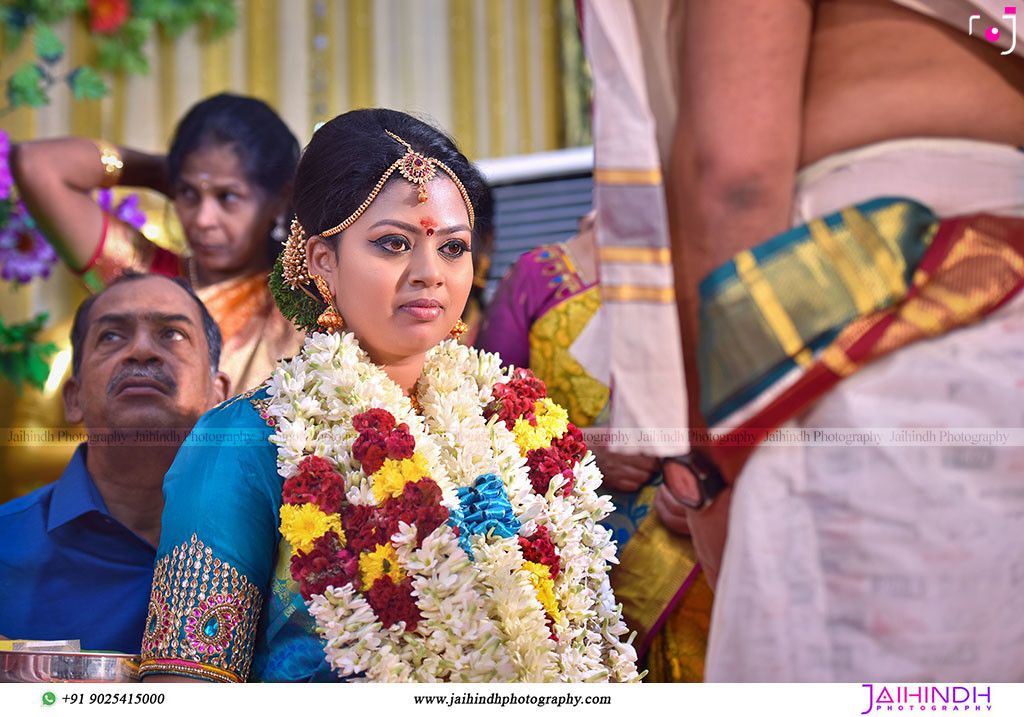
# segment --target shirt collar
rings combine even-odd
[[[87,513],[96,511],[105,514],[109,514],[103,498],[88,472],[86,465],[87,444],[82,443],[78,447],[62,475],[55,485],[51,498],[46,531],[51,531]]]

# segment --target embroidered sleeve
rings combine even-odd
[[[190,539],[156,562],[153,589],[143,639],[140,675],[169,674],[221,682],[243,682],[248,678],[262,600],[259,589],[231,565],[221,560],[194,533]]]

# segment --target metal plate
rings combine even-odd
[[[117,683],[138,682],[139,655],[96,653],[4,651],[0,651],[0,683],[36,683],[59,682]]]

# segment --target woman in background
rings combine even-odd
[[[223,336],[222,370],[231,378],[233,392],[243,391],[265,378],[276,360],[297,351],[303,335],[279,314],[267,285],[267,278],[285,237],[291,182],[300,152],[297,140],[281,119],[267,104],[253,98],[223,94],[198,102],[179,123],[167,155],[149,154],[88,139],[73,137],[24,143],[12,147],[11,169],[21,195],[42,230],[69,267],[94,291],[128,270],[184,277],[191,283],[218,324]],[[158,191],[172,199],[191,251],[184,257],[152,243],[137,230],[101,209],[91,197],[96,190],[117,185],[143,187]]]

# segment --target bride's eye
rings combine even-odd
[[[372,242],[386,252],[392,254],[396,254],[401,253],[410,247],[408,240],[403,237],[396,235],[389,235]]]
[[[457,258],[470,250],[468,246],[463,240],[457,239],[448,242],[441,247],[440,250],[443,255],[449,258]]]

